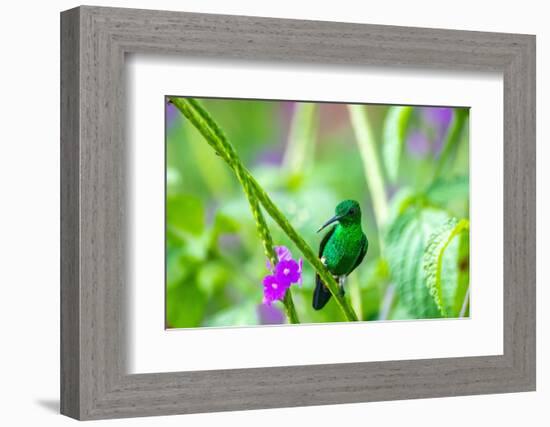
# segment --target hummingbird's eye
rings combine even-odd
[[[356,213],[356,209],[355,208],[351,208],[349,211],[349,214],[354,215]]]

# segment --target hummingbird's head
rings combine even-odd
[[[344,225],[354,224],[361,221],[361,211],[360,206],[358,202],[353,200],[345,200],[338,204],[335,210],[335,216],[326,222],[318,231],[319,232],[332,223],[337,221]]]

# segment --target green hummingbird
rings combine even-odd
[[[344,296],[344,280],[363,260],[368,250],[368,240],[362,229],[361,222],[361,212],[359,202],[352,200],[345,200],[338,204],[335,210],[335,215],[324,224],[317,232],[336,222],[323,237],[319,249],[319,257],[329,271],[338,281],[341,295]],[[317,273],[312,305],[315,310],[321,310],[332,296]]]

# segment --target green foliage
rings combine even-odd
[[[375,138],[365,107],[361,105],[354,104],[348,106],[350,114],[350,118],[363,164],[365,176],[370,192],[374,210],[378,226],[380,226],[385,222],[388,209],[387,205],[385,184],[380,165]]]
[[[282,166],[288,174],[288,181],[290,186],[295,188],[303,179],[306,168],[310,164],[313,157],[313,151],[317,128],[317,108],[315,103],[301,103],[296,105],[296,110],[294,113],[289,135],[287,148]]]
[[[257,313],[256,312],[256,305],[254,301],[248,301],[244,307],[240,306],[235,306],[219,311],[205,322],[204,326],[211,327],[221,327],[229,325],[234,326],[244,326],[252,324],[256,322]]]
[[[469,177],[465,175],[463,176],[456,176],[447,179],[441,178],[435,180],[431,186],[427,189],[426,194],[429,199],[440,205],[446,205],[455,201],[461,201],[463,202],[468,201],[469,191]]]
[[[237,231],[239,226],[221,213],[217,214],[211,225],[206,226],[204,219],[204,205],[194,195],[170,194],[167,198],[166,272],[166,320],[169,327],[191,327],[200,326],[210,310],[214,308],[209,302],[217,301],[223,304],[226,298],[221,298],[227,279],[233,275],[233,268],[217,250],[218,240],[225,233]]]
[[[426,249],[432,234],[436,230],[450,218],[445,211],[431,208],[420,208],[416,206],[410,206],[403,214],[399,215],[389,227],[386,238],[387,246],[387,258],[390,266],[392,280],[396,285],[402,303],[406,308],[412,318],[429,318],[440,317],[440,312],[434,299],[430,293],[426,284],[422,261]]]
[[[383,133],[384,141],[382,148],[384,164],[390,181],[395,182],[397,179],[401,155],[407,134],[408,127],[413,111],[413,107],[407,106],[393,106],[388,109],[384,123]]]
[[[405,187],[395,195],[390,206],[389,222],[386,231],[386,255],[391,268],[392,281],[396,284],[400,302],[400,312],[406,311],[408,316],[418,318],[455,317],[459,316],[469,282],[468,270],[469,248],[468,238],[469,224],[467,219],[458,220],[452,215],[457,211],[450,208],[456,203],[467,206],[460,211],[467,214],[468,180],[460,177],[447,180],[438,180],[424,192],[416,193]]]
[[[453,118],[443,143],[443,149],[435,169],[434,176],[434,180],[438,178],[443,172],[444,168],[448,167],[451,160],[456,155],[461,137],[467,130],[466,124],[468,120],[469,112],[467,108],[456,108],[453,112]]]
[[[469,267],[470,255],[470,237],[469,232],[465,232],[460,235],[458,254],[458,286],[455,300],[457,305],[454,308],[454,312],[457,312],[459,317],[465,317],[469,316],[469,297],[470,271]],[[459,303],[460,305],[460,311],[458,311]]]
[[[167,286],[166,305],[166,313],[169,327],[195,327],[200,325],[203,317],[206,306],[206,295],[200,291],[192,280],[182,282],[180,286],[175,287],[171,286]],[[191,275],[190,279],[194,279],[196,277]]]
[[[175,194],[169,194],[166,201],[167,223],[172,227],[184,232],[188,232],[197,235],[201,234],[203,232],[205,225],[205,214],[202,202],[199,198],[192,196],[183,197]]]
[[[276,265],[276,256],[274,251],[272,237],[261,210],[258,196],[261,190],[243,165],[234,148],[228,140],[222,130],[204,108],[197,101],[192,98],[184,99],[171,97],[170,102],[174,105],[192,122],[195,127],[204,137],[207,143],[214,149],[217,154],[225,160],[235,173],[248,200],[252,214],[255,220],[258,233],[263,244],[265,254],[272,264]],[[289,319],[293,323],[299,323],[295,310],[290,290],[288,290],[285,295],[284,299],[285,311]]]
[[[185,102],[186,114],[178,114],[167,128],[166,265],[166,320],[168,327],[225,326],[256,325],[264,322],[258,309],[262,299],[262,279],[267,272],[263,247],[282,244],[290,248],[295,257],[304,256],[303,286],[292,288],[293,305],[301,323],[321,323],[350,320],[356,313],[359,320],[453,317],[469,315],[469,229],[452,232],[451,226],[467,223],[469,215],[467,109],[455,109],[438,150],[431,146],[423,157],[413,153],[407,139],[411,133],[425,132],[429,139],[436,135],[419,107],[357,106],[353,108],[335,104],[297,104],[257,101],[206,99],[199,104],[193,100],[177,98]],[[333,214],[336,203],[347,198],[359,200],[363,211],[363,227],[371,244],[366,259],[348,279],[346,297],[333,297],[322,311],[314,311],[311,306],[315,270],[327,274],[315,253],[321,237],[314,231]],[[283,312],[286,306],[275,302],[274,309]],[[335,290],[337,286],[331,276],[327,282]]]
[[[459,315],[462,304],[464,294],[464,290],[460,289],[459,272],[460,259],[459,258],[459,238],[460,234],[469,230],[469,221],[465,219],[459,221],[455,218],[451,218],[436,231],[430,238],[423,257],[424,268],[426,285],[438,308],[442,316],[447,317],[455,317]]]
[[[357,320],[357,317],[347,302],[340,294],[335,280],[310,247],[295,230],[281,211],[272,201],[265,191],[243,165],[233,146],[228,141],[220,128],[201,105],[195,100],[191,98],[185,99],[173,97],[169,99],[193,124],[199,130],[206,140],[234,171],[241,184],[249,202],[251,210],[256,222],[258,232],[264,245],[265,254],[274,266],[276,262],[271,235],[260,208],[260,203],[287,235],[296,245],[316,270],[342,310],[347,320],[352,321]],[[284,299],[285,311],[291,323],[298,323],[298,318],[295,311],[290,289],[286,293]]]
[[[469,223],[467,219],[457,220],[452,214],[467,215],[468,209],[468,177],[459,176],[446,179],[440,178],[435,181],[423,192],[415,192],[406,187],[397,193],[392,200],[386,233],[387,250],[386,255],[391,268],[393,282],[396,283],[400,301],[399,309],[401,317],[406,310],[408,318],[459,317],[469,283],[468,267],[469,251],[468,235]]]

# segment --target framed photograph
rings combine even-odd
[[[535,390],[535,36],[82,6],[61,13],[61,413],[81,420],[329,404]]]

